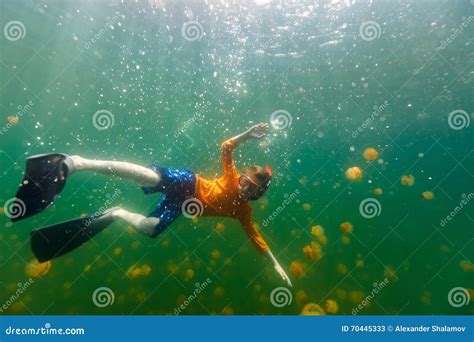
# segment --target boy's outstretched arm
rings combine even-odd
[[[250,139],[260,139],[264,137],[266,132],[267,131],[269,127],[267,123],[260,123],[251,127],[246,131],[228,140],[230,142],[234,145],[237,146]]]
[[[293,286],[290,279],[272,253],[271,250],[269,250],[264,254],[274,263],[274,267],[275,269],[284,281],[286,281],[289,286],[291,287]]]
[[[274,256],[269,247],[258,230],[257,226],[253,223],[250,215],[241,218],[241,223],[250,240],[258,251],[259,251],[269,259],[273,264],[274,268],[283,280],[287,282],[288,286],[292,287],[292,284],[288,276],[277,260]]]

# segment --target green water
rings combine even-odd
[[[266,196],[253,204],[256,223],[268,218],[291,194],[300,193],[265,227],[259,225],[272,250],[293,281],[292,303],[279,309],[270,302],[271,291],[285,285],[268,262],[253,249],[237,222],[222,218],[199,218],[198,223],[182,217],[155,240],[128,231],[126,225],[114,224],[83,247],[54,261],[49,272],[33,281],[1,314],[171,314],[196,289],[195,284],[210,280],[210,284],[182,310],[181,314],[299,314],[304,305],[311,302],[324,306],[327,299],[338,302],[338,314],[350,314],[386,275],[388,283],[358,313],[365,314],[474,314],[472,302],[458,307],[449,304],[448,294],[453,287],[474,288],[473,204],[468,202],[444,227],[441,222],[473,189],[472,125],[458,130],[450,128],[448,114],[463,109],[468,120],[473,107],[473,5],[468,1],[296,1],[292,2],[262,1],[241,4],[237,1],[1,1],[1,27],[12,21],[22,22],[24,37],[16,40],[1,36],[0,65],[1,161],[1,203],[15,196],[28,156],[55,151],[92,158],[122,160],[143,164],[154,162],[173,168],[189,168],[210,179],[221,173],[220,143],[257,122],[269,122],[272,113],[282,109],[291,114],[291,126],[272,130],[264,143],[249,141],[234,154],[238,168],[254,164],[271,164],[275,178]],[[33,258],[29,245],[29,234],[32,229],[94,212],[106,202],[144,214],[155,208],[159,195],[145,196],[136,184],[91,173],[74,174],[55,204],[39,215],[11,224],[4,212],[0,217],[0,304],[7,303],[20,284],[29,281],[24,268]],[[320,261],[306,259],[302,248],[316,239],[309,233],[315,224],[323,225],[327,239]],[[380,215],[370,219],[361,216],[358,203],[367,198],[376,198],[381,206]],[[113,290],[114,303],[103,308],[95,306],[92,293],[101,286]],[[93,114],[102,109],[113,114],[113,126],[99,130],[94,126]],[[184,23],[199,21],[200,39],[192,40],[181,31]],[[345,169],[358,165],[363,171],[363,180],[351,183],[344,178]],[[150,275],[132,279],[125,274],[134,265],[151,267]],[[340,223],[350,221],[354,228],[348,245],[342,243]],[[370,145],[380,151],[379,160],[365,161],[361,152]],[[298,279],[288,271],[293,260],[304,264],[305,274]],[[375,40],[360,33],[361,24],[375,21]],[[412,174],[416,181],[412,187],[401,186],[400,176]],[[423,200],[423,191],[432,191],[434,200]],[[9,115],[20,118],[17,124],[7,124]],[[372,194],[376,187],[383,188],[382,196]],[[215,229],[217,223],[225,224],[223,232]]]

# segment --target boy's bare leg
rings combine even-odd
[[[120,208],[118,208],[112,212],[112,216],[116,219],[120,219],[120,220],[124,221],[134,228],[139,232],[145,235],[152,237],[156,236],[155,229],[156,225],[161,221],[155,217],[146,217],[140,214],[130,212]]]
[[[154,171],[145,167],[131,163],[125,162],[101,160],[94,160],[83,158],[77,155],[74,155],[69,157],[72,162],[74,171],[90,170],[109,175],[122,178],[126,178],[136,182],[142,186],[156,186],[160,180],[160,176]]]

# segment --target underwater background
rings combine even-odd
[[[19,1],[1,1],[0,98],[1,127],[0,138],[1,215],[0,222],[0,314],[135,314],[176,314],[299,315],[304,308],[334,314],[387,314],[440,315],[473,314],[474,265],[473,142],[474,4],[470,0],[347,1],[128,1]],[[55,151],[89,158],[123,160],[144,165],[154,161],[168,167],[190,169],[209,179],[221,175],[220,143],[261,121],[273,126],[265,140],[246,142],[234,154],[238,170],[253,164],[272,166],[274,177],[266,196],[253,203],[255,220],[273,252],[294,283],[291,289],[282,281],[269,262],[255,250],[237,222],[226,218],[180,218],[155,240],[138,234],[124,224],[115,223],[78,250],[44,265],[36,265],[29,244],[30,230],[118,205],[144,215],[155,208],[160,195],[145,195],[135,183],[88,172],[75,173],[53,205],[39,215],[11,224],[7,206],[22,179],[27,156]],[[376,149],[374,158],[364,158],[364,149]],[[375,212],[364,212],[363,201],[367,200]],[[356,167],[351,174],[354,181],[346,179],[346,169]]]

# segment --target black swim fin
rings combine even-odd
[[[34,254],[39,262],[44,262],[63,255],[79,247],[89,240],[108,226],[115,220],[112,215],[112,211],[116,208],[112,208],[104,213],[96,214],[92,216],[84,217],[63,222],[34,230],[31,233],[31,247]]]
[[[51,153],[32,156],[26,160],[26,169],[24,178],[16,195],[16,199],[21,205],[23,209],[20,215],[16,215],[12,217],[12,221],[17,221],[34,215],[42,211],[49,206],[64,187],[67,177],[72,171],[73,166],[69,159],[66,159],[67,155],[59,153]]]

